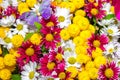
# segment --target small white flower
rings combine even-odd
[[[57,7],[55,11],[55,14],[58,18],[58,23],[59,21],[58,26],[60,26],[60,28],[62,28],[67,27],[70,23],[71,25],[71,19],[69,18],[73,15],[70,14],[70,10],[69,9]],[[63,13],[64,11],[64,15]]]
[[[113,18],[108,20],[107,19],[103,19],[100,21],[98,21],[98,24],[102,26],[106,26],[113,25],[115,21]]]
[[[32,11],[36,13],[38,15],[40,15],[39,8],[40,8],[40,4],[35,4],[33,9],[32,7]]]
[[[112,14],[111,9],[110,11],[111,7],[111,4],[109,3],[104,3],[103,6],[103,10],[105,10],[107,14]]]
[[[2,18],[0,21],[0,25],[4,27],[7,27],[13,25],[15,21],[15,18],[12,14],[11,16],[7,16]]]
[[[104,27],[105,28],[101,29],[101,33],[106,34],[110,36],[119,36],[120,34],[118,27],[115,25],[110,25],[112,26]]]
[[[24,66],[23,67],[23,71],[21,73],[21,79],[24,80],[38,80],[39,76],[39,74],[36,70],[37,66],[37,63],[36,62],[32,62],[30,61],[29,63]]]
[[[9,4],[12,4],[12,6],[18,6],[18,1],[16,0],[7,0],[11,3]]]
[[[63,56],[66,64],[65,68],[67,68],[71,66],[76,66],[74,67],[80,68],[80,64],[76,61],[76,53],[69,51],[65,51]]]
[[[18,20],[16,20],[16,24],[14,26],[17,28],[13,29],[12,29],[14,34],[19,34],[23,36],[24,38],[27,32],[28,34],[29,29],[28,31],[28,25],[26,25],[22,20],[21,22],[18,18]]]
[[[5,9],[9,6],[10,6],[9,2],[7,0],[3,0],[1,4],[0,2],[0,6]]]

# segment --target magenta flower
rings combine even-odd
[[[118,80],[119,72],[120,72],[120,68],[116,67],[116,64],[113,62],[109,63],[105,64],[107,65],[102,65],[99,70],[99,71],[98,75],[99,73],[99,79],[102,80]]]
[[[49,48],[52,49],[56,48],[56,43],[60,42],[61,39],[59,34],[61,29],[57,27],[53,27],[52,29],[44,27],[42,27],[41,32],[43,35],[42,42],[43,46],[44,44],[47,49]]]
[[[34,61],[38,62],[38,60],[40,53],[40,46],[39,45],[35,45],[30,42],[31,41],[27,41],[25,42],[24,42],[20,48],[18,50],[18,54],[20,54],[20,57],[17,57],[17,61],[19,66],[20,66],[20,68],[30,61],[34,62]]]
[[[98,47],[100,48],[104,51],[105,50],[104,46],[106,43],[107,45],[109,40],[107,36],[103,34],[101,35],[97,35],[93,34],[91,38],[88,39],[88,44],[90,47],[88,50],[91,55],[92,50],[95,50],[97,46]]]

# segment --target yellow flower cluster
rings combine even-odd
[[[34,7],[34,6],[37,2],[37,0],[26,0],[26,2],[19,2],[18,6],[18,10],[20,13],[21,14],[25,12],[31,11],[30,10],[30,8]]]
[[[0,57],[0,79],[5,80],[10,80],[11,76],[11,73],[15,70],[16,62],[16,57],[14,55],[10,54],[6,54],[4,57]]]
[[[67,8],[69,7],[71,13],[75,14],[74,18],[73,16],[72,18],[72,22],[74,22],[67,27],[61,30],[60,35],[63,40],[66,41],[70,39],[72,39],[72,40],[75,45],[75,50],[77,57],[76,56],[76,61],[81,64],[80,70],[75,67],[71,67],[71,66],[67,68],[67,71],[71,72],[71,76],[70,80],[74,80],[74,79],[78,74],[78,79],[81,80],[89,80],[93,79],[93,80],[97,79],[98,75],[98,70],[100,66],[101,65],[106,64],[107,60],[103,55],[102,53],[103,53],[101,49],[100,48],[96,48],[96,50],[92,51],[92,56],[88,55],[88,51],[87,50],[89,47],[87,43],[88,43],[88,38],[89,38],[95,33],[95,29],[94,27],[85,16],[86,16],[86,12],[81,9],[77,10],[78,8],[82,8],[84,5],[84,0],[71,0],[68,2],[63,2],[59,3],[59,6],[63,7],[67,7]]]

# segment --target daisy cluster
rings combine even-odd
[[[120,80],[120,23],[120,1],[118,0],[0,0],[0,80]]]

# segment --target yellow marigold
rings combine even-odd
[[[74,4],[71,2],[67,2],[67,5],[65,7],[71,10],[70,11],[70,12],[74,12],[76,8]]]
[[[89,39],[87,38],[90,38],[92,34],[91,33],[89,30],[83,30],[85,31],[81,31],[80,36],[80,37],[86,41]]]
[[[88,73],[91,79],[96,80],[98,77],[98,69],[94,68],[92,68],[88,70]]]
[[[21,46],[23,41],[24,41],[24,40],[23,36],[19,35],[14,35],[12,38],[12,44],[15,45],[13,46],[17,48]]]
[[[3,1],[4,0],[0,0],[0,5]]]
[[[19,57],[21,55],[16,52],[18,52],[17,49],[11,48],[9,51],[9,53],[15,56],[15,57]]]
[[[106,64],[107,60],[104,56],[100,56],[95,58],[94,63],[96,67],[96,68],[100,68],[101,65]]]
[[[4,61],[3,57],[0,57],[0,69],[3,69],[5,67],[4,62]]]
[[[77,46],[82,46],[84,43],[84,39],[83,39],[79,36],[78,36],[73,39],[73,43]]]
[[[34,44],[39,45],[41,42],[42,36],[40,34],[36,33],[35,33],[31,36],[30,41]]]
[[[68,27],[68,31],[71,37],[76,37],[80,32],[80,27],[79,29],[78,25],[74,24],[70,24]]]
[[[78,80],[90,80],[90,78],[88,72],[89,71],[83,71],[79,73],[78,76]]]
[[[16,65],[16,59],[14,55],[10,54],[6,54],[4,57],[4,62],[6,66],[12,66]]]
[[[79,24],[80,30],[84,30],[88,29],[90,23],[88,19],[84,17],[82,17],[78,20],[80,21],[77,21],[78,26]]]
[[[75,78],[78,73],[78,71],[76,67],[72,66],[71,66],[67,68],[67,71],[71,73],[70,76],[71,78]]]
[[[70,36],[68,30],[66,29],[62,29],[60,33],[61,38],[64,40],[69,40]]]
[[[88,28],[88,29],[93,35],[95,32],[95,27],[94,26],[90,24]]]
[[[72,1],[76,8],[77,9],[84,7],[85,2],[83,1],[85,0],[72,0]]]
[[[75,13],[75,17],[76,16],[78,15],[79,17],[79,15],[84,17],[85,15],[86,17],[86,12],[84,10],[80,9],[81,10],[77,10]]]
[[[80,54],[78,55],[77,56],[77,62],[81,63],[82,65],[84,63],[85,64],[89,61],[91,60],[90,56],[84,54]]]
[[[73,17],[73,22],[74,24],[78,24],[79,19],[83,17],[84,16],[79,15],[75,15],[77,16]]]
[[[27,3],[29,7],[34,7],[34,6],[37,2],[37,0],[26,0],[26,4]]]
[[[113,13],[115,13],[114,6],[111,6],[110,11]]]
[[[27,3],[23,2],[20,2],[18,5],[18,10],[20,13],[21,14],[25,12],[28,12],[29,10]]]
[[[82,54],[87,54],[87,47],[85,46],[77,46],[75,49],[75,51],[77,55]]]
[[[92,57],[95,58],[99,56],[102,56],[103,52],[100,48],[97,47],[95,51],[94,49],[92,52]]]
[[[2,69],[0,72],[0,78],[3,80],[10,80],[11,76],[11,74],[10,70],[6,69]]]
[[[6,28],[0,27],[0,38],[4,39],[6,36],[6,32],[9,31],[9,28]]]
[[[90,61],[86,63],[85,68],[87,70],[92,69],[90,68],[95,68],[94,62],[92,61]]]

